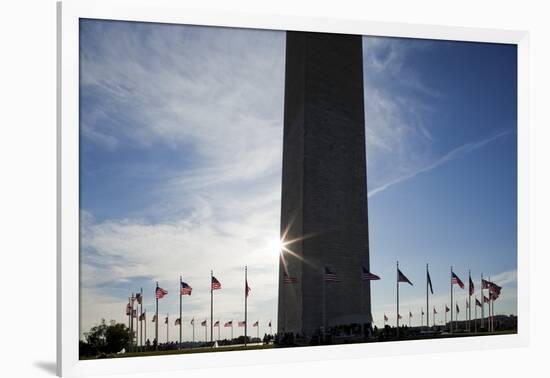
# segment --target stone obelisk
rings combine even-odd
[[[304,32],[287,32],[284,113],[284,130],[281,221],[281,235],[286,246],[281,253],[279,279],[278,332],[296,333],[310,337],[336,326],[357,325],[361,330],[372,322],[370,295],[370,283],[361,280],[362,268],[369,269],[369,252],[365,136],[362,36]],[[324,282],[325,267],[341,282]]]

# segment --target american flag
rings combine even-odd
[[[175,321],[175,325],[181,325],[181,321],[180,318],[177,318]]]
[[[137,293],[136,295],[136,299],[138,303],[138,304],[142,304],[142,298],[143,298],[141,294],[142,293]]]
[[[490,293],[494,293],[495,294],[497,298],[500,294],[502,287],[501,287],[494,283],[490,281],[483,279],[482,282],[482,289],[489,289]]]
[[[498,296],[496,293],[492,292],[489,293],[489,298],[494,301],[495,300],[499,297]]]
[[[398,269],[397,270],[397,282],[406,282],[410,284],[411,286],[413,285],[411,281]]]
[[[327,282],[340,282],[335,273],[331,271],[326,267],[324,269],[324,281]]]
[[[233,322],[231,321],[229,321],[225,323],[224,326],[225,327],[231,327],[233,326]]]
[[[425,312],[424,314],[423,308],[421,311],[421,315],[424,316]]]
[[[460,313],[459,305],[457,303],[456,305],[456,310],[457,314]]]
[[[363,281],[378,280],[380,279],[380,277],[374,274],[369,272],[363,265],[362,268],[362,279]]]
[[[399,313],[398,315],[398,319],[402,319],[402,317]]]
[[[436,309],[434,306],[433,311],[433,313],[436,314],[438,314]]]
[[[249,293],[251,290],[251,289],[248,284],[247,280],[245,280],[245,296],[248,297]]]
[[[134,309],[132,315],[133,318],[137,318],[137,309]]]
[[[220,322],[218,321],[216,321],[213,326],[214,327],[219,327],[220,326]]]
[[[431,294],[433,295],[434,293],[433,294],[433,289],[431,279],[431,278],[428,270],[427,273],[427,282],[429,286]]]
[[[152,322],[156,322],[157,318],[157,315],[154,315],[152,319]]]
[[[168,324],[169,318],[167,317],[169,316],[165,317],[165,322],[163,323]]]
[[[480,302],[478,298],[476,298],[475,301],[477,306],[481,307],[483,306],[481,302]]]
[[[216,290],[221,289],[221,283],[213,276],[212,275],[211,286],[211,290]]]
[[[445,308],[445,312],[449,312],[450,310],[447,306],[446,304]]]
[[[296,277],[291,277],[285,272],[284,271],[284,275],[283,282],[285,284],[293,284],[297,283],[297,281]]]
[[[413,316],[412,312],[409,312],[409,317],[413,317]]]
[[[471,278],[471,275],[469,278],[469,294],[470,296],[474,295],[475,291],[474,283],[473,282]]]
[[[191,287],[186,283],[182,281],[180,285],[180,295],[191,295],[192,291],[192,287]]]
[[[490,303],[490,299],[485,296],[483,296],[483,299],[484,303]]]
[[[464,289],[464,284],[457,275],[453,272],[452,271],[452,275],[451,284],[456,284],[462,289]]]
[[[496,300],[500,295],[502,287],[499,286],[494,283],[492,283],[491,281],[489,290],[491,294],[493,294]]]
[[[161,288],[162,287],[157,287],[155,291],[155,295],[156,299],[160,299],[164,297],[164,296],[168,294],[168,290],[167,292],[166,290]]]
[[[239,321],[238,323],[238,327],[245,327],[246,323],[245,321]]]
[[[129,316],[131,314],[132,310],[132,306],[129,302],[126,306],[126,315]]]
[[[146,317],[145,312],[141,314],[139,318],[140,321],[145,321],[146,319]]]
[[[272,324],[271,319],[268,325],[268,327],[272,327]]]
[[[388,321],[388,316],[387,318],[386,314],[384,314],[384,321]]]
[[[193,317],[190,323],[192,325],[194,325],[194,319]]]
[[[259,325],[259,321],[256,321],[253,325],[253,327],[258,327]]]
[[[205,320],[201,322],[201,326],[205,326],[206,328],[207,324],[207,321]]]

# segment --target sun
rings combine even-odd
[[[275,256],[279,256],[282,252],[284,248],[284,243],[282,240],[276,239],[272,239],[268,244],[268,249],[269,253],[274,255]]]

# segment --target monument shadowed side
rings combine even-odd
[[[362,36],[301,32],[287,32],[285,87],[281,227],[281,236],[289,251],[282,251],[280,262],[278,323],[280,332],[290,332],[313,336],[326,327],[357,325],[363,326],[371,323],[370,284],[361,280],[362,266],[369,270],[368,227],[363,73]],[[335,273],[339,282],[323,282],[324,267]],[[288,277],[297,278],[295,283],[284,282],[285,271]]]

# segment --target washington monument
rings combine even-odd
[[[364,331],[372,322],[370,295],[370,282],[361,280],[362,268],[369,270],[369,251],[366,165],[362,36],[303,32],[286,32],[286,56],[281,221],[281,237],[284,247],[280,258],[279,279],[278,332],[299,334],[308,337],[328,332],[335,327],[343,326]],[[324,282],[327,271],[335,277],[336,282]]]

